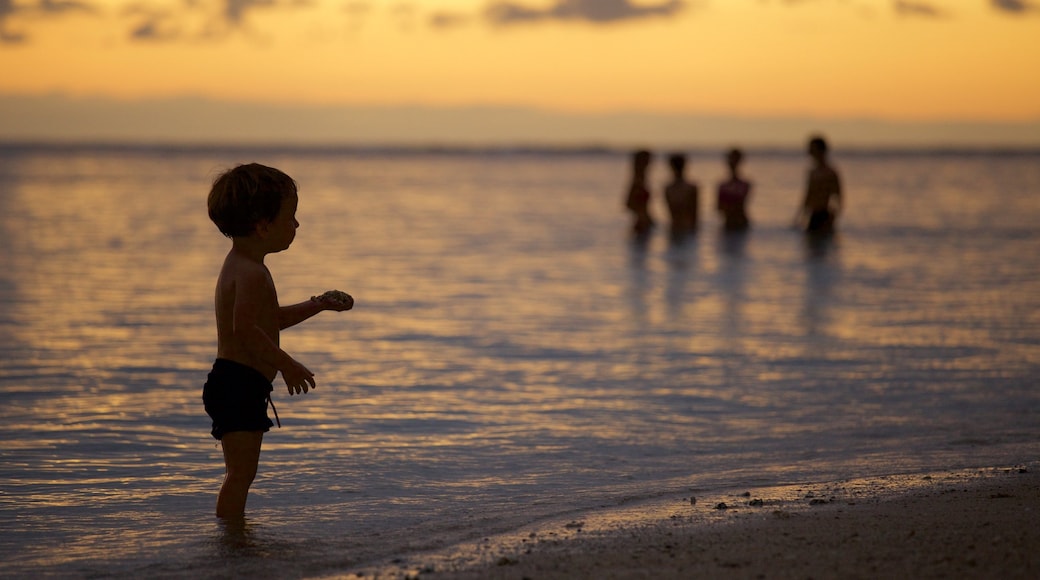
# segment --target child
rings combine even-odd
[[[810,234],[827,234],[833,231],[834,225],[843,205],[840,179],[836,170],[830,165],[827,156],[829,147],[823,137],[814,137],[809,141],[808,152],[813,161],[813,166],[809,171],[805,198],[796,218],[798,224],[804,224],[805,231]]]
[[[746,203],[750,194],[751,184],[739,175],[739,166],[743,159],[742,150],[734,148],[729,151],[726,158],[729,174],[728,180],[720,183],[718,187],[717,208],[723,219],[723,226],[726,231],[744,231],[750,226],[746,211]]]
[[[203,390],[205,409],[213,421],[212,435],[221,442],[227,472],[217,499],[216,515],[221,518],[243,518],[248,489],[256,475],[263,434],[273,425],[266,413],[268,403],[274,408],[270,396],[273,378],[280,371],[290,395],[304,393],[316,386],[313,373],[279,347],[279,331],[292,326],[324,310],[344,311],[353,307],[353,298],[334,290],[292,306],[279,306],[274,283],[264,261],[266,255],[286,250],[293,241],[299,224],[295,216],[298,200],[296,183],[282,171],[254,163],[233,168],[216,178],[208,197],[209,216],[223,234],[232,239],[232,246],[223,264],[216,284],[215,307],[217,330],[217,357]]]
[[[673,176],[672,182],[665,186],[665,197],[671,217],[671,232],[673,236],[680,236],[686,232],[696,228],[698,220],[699,192],[696,184],[685,179],[686,157],[681,154],[674,154],[669,157],[669,163]]]
[[[649,211],[650,193],[646,183],[647,173],[651,159],[651,153],[645,149],[634,152],[632,157],[633,165],[632,181],[625,202],[627,208],[632,212],[634,217],[633,232],[638,236],[645,236],[655,224]]]

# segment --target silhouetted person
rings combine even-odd
[[[718,185],[717,209],[723,220],[723,228],[728,231],[742,231],[748,229],[750,224],[746,211],[746,205],[751,189],[751,183],[745,180],[740,176],[739,167],[743,159],[742,150],[734,148],[727,153],[726,162],[729,169],[729,178]]]
[[[698,187],[695,183],[687,181],[685,176],[686,158],[684,154],[674,154],[669,157],[668,163],[672,172],[672,181],[666,185],[664,193],[671,220],[671,232],[673,236],[679,236],[697,227],[698,217]]]
[[[215,299],[217,358],[203,388],[203,401],[206,412],[212,419],[212,436],[221,441],[227,473],[217,498],[216,516],[227,519],[243,519],[248,492],[257,472],[263,436],[273,424],[267,416],[267,406],[274,407],[271,397],[272,381],[280,372],[290,395],[305,393],[316,386],[313,373],[279,346],[280,331],[295,325],[323,311],[343,311],[353,308],[353,299],[345,293],[332,291],[297,304],[283,306],[279,303],[271,274],[264,262],[267,255],[287,250],[294,240],[299,224],[296,219],[298,192],[295,180],[279,170],[254,163],[238,166],[225,172],[213,184],[207,200],[209,216],[223,234],[232,240],[232,246],[223,263],[217,281]]]
[[[843,204],[840,179],[838,173],[829,163],[827,142],[822,137],[816,136],[809,141],[808,153],[814,162],[808,173],[805,199],[796,218],[796,224],[804,227],[806,232],[812,234],[824,234],[831,233]]]
[[[654,221],[649,211],[650,192],[647,186],[647,172],[651,158],[650,152],[646,150],[638,150],[632,155],[633,165],[632,181],[626,199],[626,208],[632,212],[634,218],[633,225],[633,232],[638,235],[643,235],[649,232],[654,225]]]

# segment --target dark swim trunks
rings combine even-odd
[[[806,230],[809,233],[825,233],[830,231],[833,227],[834,218],[831,212],[827,210],[817,210],[812,212]]]
[[[206,412],[213,420],[211,432],[214,438],[221,440],[224,434],[235,431],[261,431],[266,432],[275,424],[267,417],[267,408],[273,386],[259,370],[231,360],[217,358],[203,388],[203,399]]]

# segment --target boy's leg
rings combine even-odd
[[[244,513],[248,490],[256,475],[263,436],[263,431],[234,431],[223,435],[221,440],[226,467],[226,475],[218,496],[216,511],[217,518],[242,518]]]

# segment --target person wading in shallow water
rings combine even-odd
[[[632,231],[638,236],[642,236],[648,233],[654,225],[654,221],[649,211],[650,193],[647,183],[647,173],[651,158],[650,152],[646,150],[639,150],[632,154],[633,170],[632,179],[625,202],[625,206],[633,215]]]
[[[685,155],[677,153],[669,156],[668,161],[672,174],[672,181],[665,186],[664,194],[671,218],[671,236],[679,237],[696,229],[698,222],[699,193],[697,184],[686,179],[685,172],[687,165],[687,160]]]
[[[823,137],[817,136],[810,139],[808,151],[813,163],[807,177],[806,195],[796,217],[796,227],[803,228],[809,234],[822,235],[832,233],[843,205],[842,192],[839,174],[830,164],[828,158],[828,145]]]
[[[212,419],[212,435],[221,442],[227,472],[217,499],[216,515],[224,519],[239,520],[243,518],[248,492],[257,472],[263,436],[273,424],[267,415],[267,407],[275,408],[271,397],[273,379],[280,372],[290,395],[305,393],[316,386],[314,375],[279,346],[279,332],[324,311],[344,311],[353,308],[354,299],[342,291],[330,291],[295,305],[279,306],[273,278],[263,261],[267,255],[289,249],[300,223],[296,219],[298,199],[296,183],[287,175],[276,169],[253,163],[234,167],[216,179],[208,197],[209,216],[223,234],[232,240],[232,247],[225,259],[218,277],[215,295],[215,309],[217,329],[217,358],[203,388],[203,400],[206,412]]]
[[[746,211],[746,204],[750,195],[751,183],[740,177],[739,166],[743,159],[742,150],[734,148],[727,153],[726,160],[729,171],[729,178],[718,185],[717,209],[723,220],[723,226],[726,231],[742,231],[748,229],[750,223]]]

